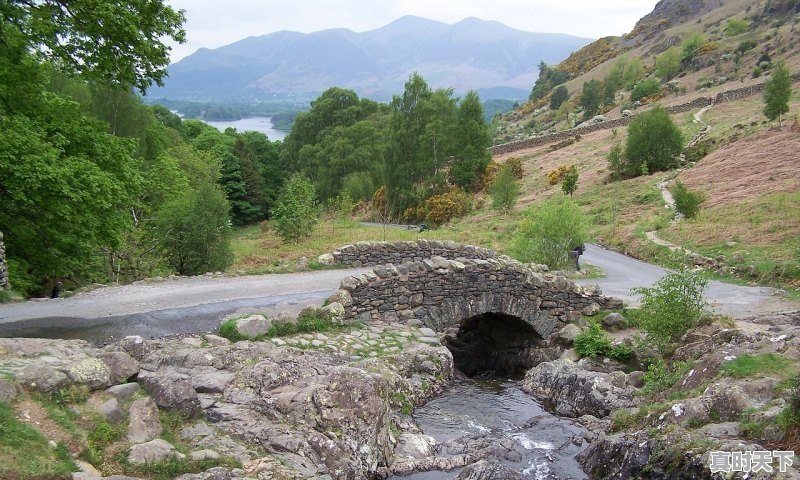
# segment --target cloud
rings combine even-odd
[[[551,0],[427,0],[368,1],[364,0],[225,0],[167,0],[172,7],[185,10],[187,15],[187,44],[173,46],[172,57],[174,62],[201,48],[215,48],[235,42],[249,36],[258,36],[282,30],[292,30],[306,33],[331,28],[347,28],[354,31],[364,31],[378,28],[404,15],[414,15],[441,21],[451,24],[470,16],[488,20],[495,20],[517,29],[535,32],[565,33],[579,36],[596,38],[609,35],[619,35],[631,30],[637,20],[653,9],[656,1],[628,0],[574,0],[555,2]]]

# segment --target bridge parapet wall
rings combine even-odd
[[[459,324],[467,318],[486,313],[497,313],[515,316],[529,324],[544,340],[563,326],[584,314],[592,315],[605,308],[616,308],[622,305],[619,300],[602,296],[597,287],[581,287],[561,276],[543,275],[536,273],[520,262],[500,259],[466,259],[462,261],[448,260],[440,256],[396,265],[390,264],[377,266],[370,272],[343,280],[339,291],[330,299],[345,305],[345,319],[350,322],[361,320],[368,323],[372,321],[418,322],[438,332]]]
[[[437,256],[450,260],[469,259],[483,259],[504,258],[510,261],[508,257],[500,256],[492,250],[481,247],[461,244],[451,241],[442,241],[420,239],[416,241],[396,242],[359,242],[353,245],[346,245],[329,254],[321,255],[318,260],[323,264],[330,265],[339,265],[355,267],[372,267],[377,265],[390,264],[396,265],[418,261]]]

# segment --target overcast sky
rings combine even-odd
[[[186,10],[187,43],[173,46],[172,61],[177,61],[202,47],[217,48],[250,36],[258,36],[282,30],[289,30],[307,33],[330,28],[346,28],[359,32],[375,29],[405,15],[414,15],[451,24],[470,16],[488,20],[495,20],[517,29],[533,32],[554,32],[594,38],[611,35],[620,35],[631,30],[637,20],[653,9],[657,0],[401,0],[166,0],[174,8]]]

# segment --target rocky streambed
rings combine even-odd
[[[673,357],[691,368],[661,393],[644,395],[642,373],[610,360],[579,359],[569,346],[582,327],[581,319],[554,339],[555,360],[538,362],[520,381],[454,379],[453,356],[436,333],[419,325],[380,322],[329,332],[233,343],[213,335],[154,340],[132,337],[100,349],[78,340],[0,339],[0,401],[10,405],[19,420],[39,429],[50,440],[64,444],[83,469],[72,478],[164,478],[160,465],[179,467],[172,479],[191,480],[264,479],[373,479],[386,478],[479,480],[537,478],[724,478],[708,469],[710,450],[742,451],[787,448],[792,426],[785,417],[800,401],[791,382],[800,361],[800,313],[748,319],[734,329],[711,323],[687,334]],[[736,358],[768,356],[782,366],[734,377],[724,366]],[[784,473],[732,474],[725,478],[799,478],[796,469]],[[75,429],[52,421],[53,409],[70,417]],[[9,465],[0,465],[1,478],[21,478],[8,474]],[[97,430],[118,432],[98,439]]]

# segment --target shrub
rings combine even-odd
[[[656,57],[655,64],[656,74],[663,79],[668,80],[680,73],[681,69],[681,62],[682,52],[680,47],[674,46],[664,52]]]
[[[671,192],[675,200],[676,210],[686,218],[694,218],[698,214],[700,205],[704,200],[704,196],[700,193],[691,191],[682,182],[676,182],[676,183]]]
[[[503,166],[511,171],[515,179],[519,180],[523,178],[524,174],[522,163],[522,160],[518,157],[510,157],[504,162]]]
[[[756,41],[750,40],[745,40],[740,42],[735,51],[736,53],[743,54],[750,50],[754,49],[757,45]]]
[[[594,321],[589,323],[589,328],[575,337],[573,344],[576,352],[582,357],[593,357],[604,356],[607,351],[611,349],[611,342],[605,331],[601,328],[598,322]]]
[[[679,339],[691,328],[695,326],[703,315],[706,303],[703,291],[708,281],[694,273],[688,272],[668,273],[652,287],[633,288],[633,292],[641,296],[641,306],[637,314],[637,318],[642,328],[645,332],[647,341],[663,354],[669,351],[672,344]]]
[[[509,168],[502,168],[500,172],[495,179],[490,188],[490,192],[492,199],[492,205],[494,209],[506,212],[513,208],[519,194],[519,189],[512,172]]]
[[[637,83],[634,87],[631,96],[631,101],[636,101],[659,94],[661,91],[661,86],[659,80],[655,78],[648,78]]]
[[[672,362],[670,367],[662,360],[660,359],[649,366],[644,375],[644,387],[640,390],[642,394],[649,395],[660,393],[674,386],[687,373],[691,370],[692,366],[691,362],[685,361]]]
[[[627,177],[634,177],[640,175],[644,171],[653,172],[667,170],[677,167],[678,163],[677,158],[683,148],[683,137],[681,131],[674,123],[664,108],[660,106],[656,106],[648,111],[638,115],[632,120],[629,126],[629,133],[625,148],[624,160],[624,170]]]
[[[564,177],[562,185],[562,191],[567,195],[572,196],[577,189],[578,185],[577,184],[579,176],[577,168],[573,167]]]
[[[552,269],[559,269],[571,267],[573,262],[570,255],[572,248],[585,242],[587,238],[587,221],[580,207],[566,196],[557,195],[539,205],[528,208],[524,213],[522,221],[516,231],[511,243],[511,251],[519,261],[546,264]]]
[[[420,206],[416,210],[416,214],[417,218],[422,219],[433,225],[441,225],[446,223],[453,219],[466,215],[469,211],[471,207],[471,200],[469,195],[457,187],[454,187],[445,193],[430,197]]]
[[[740,35],[744,33],[748,30],[749,24],[748,20],[742,19],[729,19],[725,27],[725,34],[728,36],[736,36]]]
[[[229,204],[219,186],[204,183],[198,189],[187,192],[179,198],[166,204],[158,213],[158,217],[154,223],[154,234],[164,251],[168,263],[181,275],[194,275],[210,271],[225,270],[232,262],[233,256],[230,244],[230,227]]]
[[[614,346],[604,330],[601,327],[597,321],[591,321],[588,329],[576,336],[573,345],[576,352],[582,357],[595,357],[604,356],[622,361],[627,361],[632,353],[632,349],[628,346],[623,344]]]
[[[698,52],[705,42],[705,38],[703,34],[698,32],[691,32],[682,44],[683,56],[682,60],[685,62],[692,60],[698,53]]]
[[[547,178],[550,185],[555,185],[561,182],[567,174],[571,171],[575,169],[575,165],[561,165],[555,169],[551,171],[547,174]]]

